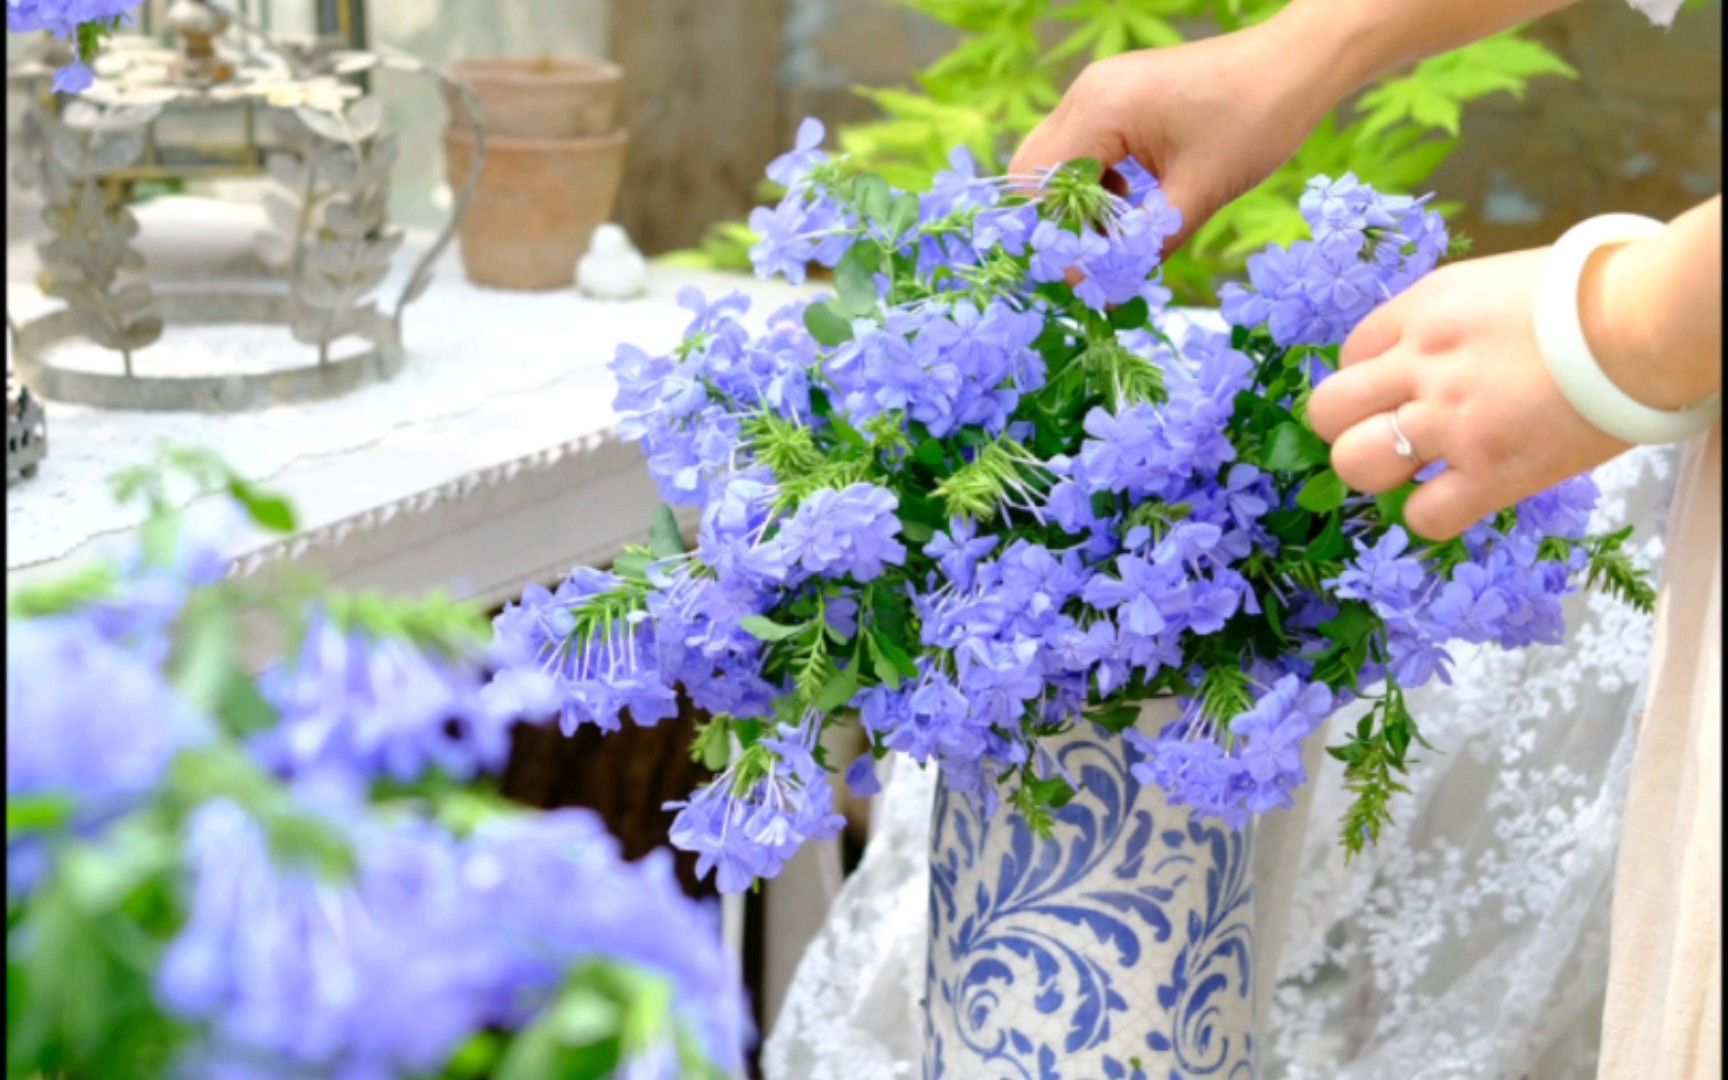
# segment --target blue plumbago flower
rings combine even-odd
[[[33,796],[61,797],[73,802],[73,826],[94,829],[131,808],[159,783],[176,753],[214,737],[215,727],[166,684],[154,656],[118,644],[103,634],[86,613],[8,620],[6,640],[6,788],[9,799]],[[27,889],[41,871],[40,850],[33,843],[8,843],[8,887]]]
[[[305,776],[324,772],[358,778],[410,781],[436,769],[461,782],[501,768],[509,752],[511,727],[525,716],[545,716],[559,707],[551,675],[519,668],[508,679],[488,685],[481,654],[445,657],[399,637],[380,637],[360,628],[339,626],[322,612],[314,612],[297,654],[258,678],[259,690],[281,716],[277,725],[255,736],[250,749],[260,762],[284,775]]]
[[[1325,464],[1305,462],[1301,401],[1331,370],[1333,347],[1372,310],[1431,270],[1448,249],[1444,223],[1424,199],[1382,194],[1353,176],[1314,178],[1298,205],[1311,236],[1251,256],[1246,281],[1222,290],[1228,332],[1166,326],[1161,250],[1183,223],[1154,176],[1133,160],[1116,167],[1127,195],[1111,194],[1072,168],[1018,177],[983,177],[970,153],[956,149],[928,192],[913,195],[823,154],[821,126],[809,123],[771,171],[788,193],[755,216],[757,273],[802,281],[811,263],[835,268],[835,296],[782,310],[758,333],[743,327],[743,299],[681,298],[694,316],[681,346],[662,357],[624,346],[616,359],[622,434],[641,443],[663,498],[699,509],[695,551],[650,569],[647,585],[592,573],[528,595],[497,621],[514,663],[551,673],[564,696],[564,723],[615,727],[626,710],[646,723],[671,710],[675,685],[708,710],[747,720],[740,763],[682,807],[674,837],[732,892],[777,871],[801,839],[832,827],[824,771],[807,751],[819,727],[855,712],[873,746],[847,773],[856,787],[874,787],[869,760],[887,748],[939,766],[950,789],[994,809],[1001,781],[1049,776],[1038,739],[1087,715],[1212,682],[1205,701],[1234,702],[1241,715],[1203,718],[1198,706],[1145,749],[1144,777],[1232,825],[1282,804],[1301,779],[1299,744],[1337,702],[1387,678],[1403,689],[1449,677],[1453,641],[1522,645],[1558,640],[1562,599],[1601,551],[1584,533],[1597,497],[1587,479],[1560,486],[1474,527],[1455,545],[1416,545],[1381,501],[1362,496],[1316,511],[1300,497]],[[1219,671],[1245,672],[1249,686],[1219,689]],[[798,716],[796,730],[761,723]]]
[[[902,526],[896,511],[899,502],[892,492],[869,484],[854,484],[842,490],[822,489],[812,494],[782,526],[769,546],[790,582],[814,575],[834,577],[849,576],[861,584],[880,576],[888,565],[899,565],[905,559],[906,549],[896,538]]]
[[[1349,174],[1337,180],[1319,176],[1310,181],[1299,206],[1313,233],[1313,241],[1299,241],[1286,249],[1273,246],[1247,260],[1250,287],[1229,283],[1220,292],[1224,316],[1233,325],[1251,328],[1266,323],[1278,345],[1338,345],[1372,308],[1398,294],[1435,266],[1449,244],[1442,217],[1424,207],[1425,199],[1383,195]]]
[[[806,840],[833,839],[844,826],[845,818],[834,810],[833,795],[826,772],[811,754],[820,725],[808,721],[798,727],[783,724],[778,738],[765,738],[760,745],[773,753],[773,766],[755,776],[740,773],[740,764],[734,764],[686,801],[669,802],[665,808],[679,810],[671,830],[671,841],[679,848],[698,853],[698,874],[716,873],[716,887],[725,894],[746,891],[757,878],[772,878]]]
[[[620,714],[627,709],[635,723],[649,726],[677,714],[677,695],[662,677],[654,627],[645,610],[635,609],[629,618],[587,629],[578,621],[576,610],[597,596],[618,593],[625,583],[612,574],[578,567],[553,592],[532,584],[518,603],[508,604],[493,622],[498,642],[496,661],[507,670],[533,670],[553,680],[554,706],[562,731],[569,735],[585,722],[607,732],[621,727]]]
[[[1260,695],[1251,709],[1231,719],[1229,727],[1231,745],[1227,749],[1211,736],[1214,725],[1192,704],[1182,718],[1170,724],[1154,739],[1132,729],[1124,734],[1144,758],[1130,769],[1139,782],[1161,786],[1173,804],[1191,806],[1199,816],[1218,818],[1238,828],[1252,815],[1295,804],[1290,792],[1307,780],[1301,746],[1335,708],[1334,694],[1322,684],[1306,683],[1295,675],[1283,675]]]
[[[628,964],[670,980],[675,1012],[716,1064],[736,1071],[752,1034],[736,963],[723,946],[713,910],[683,896],[665,851],[629,865],[593,814],[576,810],[487,820],[463,841],[422,822],[362,819],[348,830],[358,866],[352,882],[328,881],[308,867],[276,864],[258,826],[231,803],[217,800],[198,809],[187,831],[190,915],[157,969],[157,998],[171,1015],[205,1025],[208,1032],[182,1064],[185,1075],[213,1078],[236,1075],[292,1080],[308,1075],[393,1077],[434,1073],[466,1038],[486,1028],[520,1028],[548,1003],[575,964],[594,959]]]

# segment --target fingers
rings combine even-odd
[[[1363,361],[1383,355],[1396,345],[1401,338],[1404,306],[1398,297],[1376,308],[1358,324],[1341,347],[1339,358],[1341,368],[1353,366]]]
[[[1423,538],[1433,541],[1451,540],[1480,520],[1499,509],[1501,503],[1484,494],[1484,486],[1466,472],[1450,468],[1438,476],[1419,485],[1406,503],[1404,509],[1405,522],[1411,531]]]
[[[1125,143],[1112,127],[1096,121],[1084,105],[1075,105],[1066,100],[1031,131],[1015,153],[1008,170],[1014,177],[1029,176],[1038,171],[1079,158],[1095,158],[1105,167],[1113,166],[1129,156]],[[1020,184],[1020,190],[1029,189],[1031,184]]]
[[[1370,494],[1376,494],[1390,490],[1412,479],[1422,465],[1437,458],[1439,418],[1431,406],[1419,401],[1406,401],[1393,412],[1376,413],[1346,430],[1333,445],[1331,460],[1335,472],[1351,489]],[[1419,461],[1402,458],[1397,451],[1397,436],[1392,423],[1393,415]]]
[[[1389,412],[1415,397],[1417,383],[1414,356],[1395,350],[1392,354],[1380,356],[1374,363],[1358,364],[1331,375],[1314,390],[1308,405],[1308,419],[1314,431],[1329,443],[1336,443],[1345,432],[1376,414]]]
[[[1197,184],[1189,182],[1188,173],[1181,173],[1160,179],[1168,203],[1181,212],[1182,220],[1179,229],[1165,239],[1161,255],[1166,259],[1183,245],[1219,208],[1221,201]]]

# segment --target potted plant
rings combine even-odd
[[[484,154],[479,182],[458,232],[466,276],[477,284],[510,289],[544,289],[572,285],[575,266],[596,227],[608,219],[620,184],[628,137],[617,121],[621,68],[603,61],[543,56],[530,59],[457,60],[449,66],[449,75],[469,89],[481,121],[478,133],[458,97],[461,86],[445,86],[451,119],[443,134],[447,173],[452,190],[461,189],[479,144]]]

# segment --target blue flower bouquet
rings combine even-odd
[[[1419,732],[1404,691],[1447,676],[1451,641],[1519,647],[1562,639],[1562,599],[1586,576],[1643,605],[1651,594],[1620,548],[1626,534],[1584,535],[1597,492],[1588,477],[1571,480],[1439,544],[1410,533],[1400,511],[1415,483],[1372,498],[1347,491],[1304,413],[1352,326],[1448,256],[1448,230],[1426,199],[1383,194],[1351,177],[1313,179],[1300,205],[1314,237],[1249,259],[1249,284],[1225,286],[1222,330],[1175,318],[1159,280],[1160,249],[1181,221],[1152,176],[1131,160],[1117,167],[1119,194],[1105,187],[1098,162],[1081,160],[1035,176],[980,177],[963,149],[925,194],[905,193],[821,149],[822,125],[806,120],[794,149],[769,167],[785,198],[752,214],[757,273],[802,282],[811,263],[831,270],[834,295],[772,313],[759,333],[746,328],[746,299],[681,296],[693,318],[670,356],[623,346],[614,361],[623,434],[640,442],[664,501],[700,510],[695,548],[685,552],[669,509],[657,520],[651,548],[630,551],[608,572],[580,569],[554,590],[532,588],[494,624],[506,663],[556,679],[562,726],[652,724],[675,713],[678,687],[711,716],[695,751],[723,772],[682,806],[671,837],[732,893],[775,874],[803,841],[838,831],[819,733],[855,717],[872,750],[845,770],[856,791],[874,788],[873,759],[893,749],[941,768],[944,784],[989,814],[1002,799],[1042,835],[1080,782],[1045,750],[1045,742],[1081,724],[1120,734],[1135,750],[1134,776],[1196,814],[1235,827],[1290,800],[1305,776],[1300,747],[1341,704],[1366,697],[1372,708],[1332,752],[1357,796],[1340,834],[1348,852],[1376,838]],[[1175,698],[1176,716],[1152,732],[1135,729],[1144,701]]]

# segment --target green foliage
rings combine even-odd
[[[449,1078],[482,1076],[489,1067],[494,1080],[542,1080],[551,1076],[564,1080],[607,1080],[665,1040],[673,1041],[678,1053],[678,1075],[697,1080],[721,1080],[722,1075],[706,1061],[692,1038],[674,1025],[672,986],[666,979],[614,963],[593,961],[573,969],[560,993],[512,1041],[506,1052],[498,1041],[481,1041],[467,1049],[466,1072],[444,1074]]]
[[[845,127],[838,132],[839,147],[898,187],[926,191],[954,146],[966,146],[987,172],[1003,172],[1020,141],[1060,99],[1062,89],[1086,62],[1135,50],[1160,48],[1265,20],[1287,0],[902,0],[903,5],[960,32],[955,48],[913,76],[915,88],[855,88],[882,109],[883,119]],[[1309,177],[1352,172],[1383,190],[1416,190],[1457,146],[1463,107],[1500,91],[1519,96],[1535,77],[1576,74],[1551,51],[1512,30],[1418,64],[1410,71],[1388,76],[1363,93],[1349,116],[1334,112],[1323,120],[1293,158],[1255,189],[1218,212],[1165,267],[1165,279],[1184,303],[1211,303],[1219,280],[1240,272],[1245,257],[1270,243],[1287,244],[1306,235],[1296,202]],[[685,265],[744,268],[754,235],[742,222],[715,225],[697,250],[678,253],[673,260]]]
[[[1635,566],[1623,548],[1625,541],[1630,538],[1633,528],[1628,526],[1611,534],[1586,538],[1582,543],[1590,564],[1585,588],[1599,588],[1644,614],[1653,614],[1657,592],[1645,572]]]

